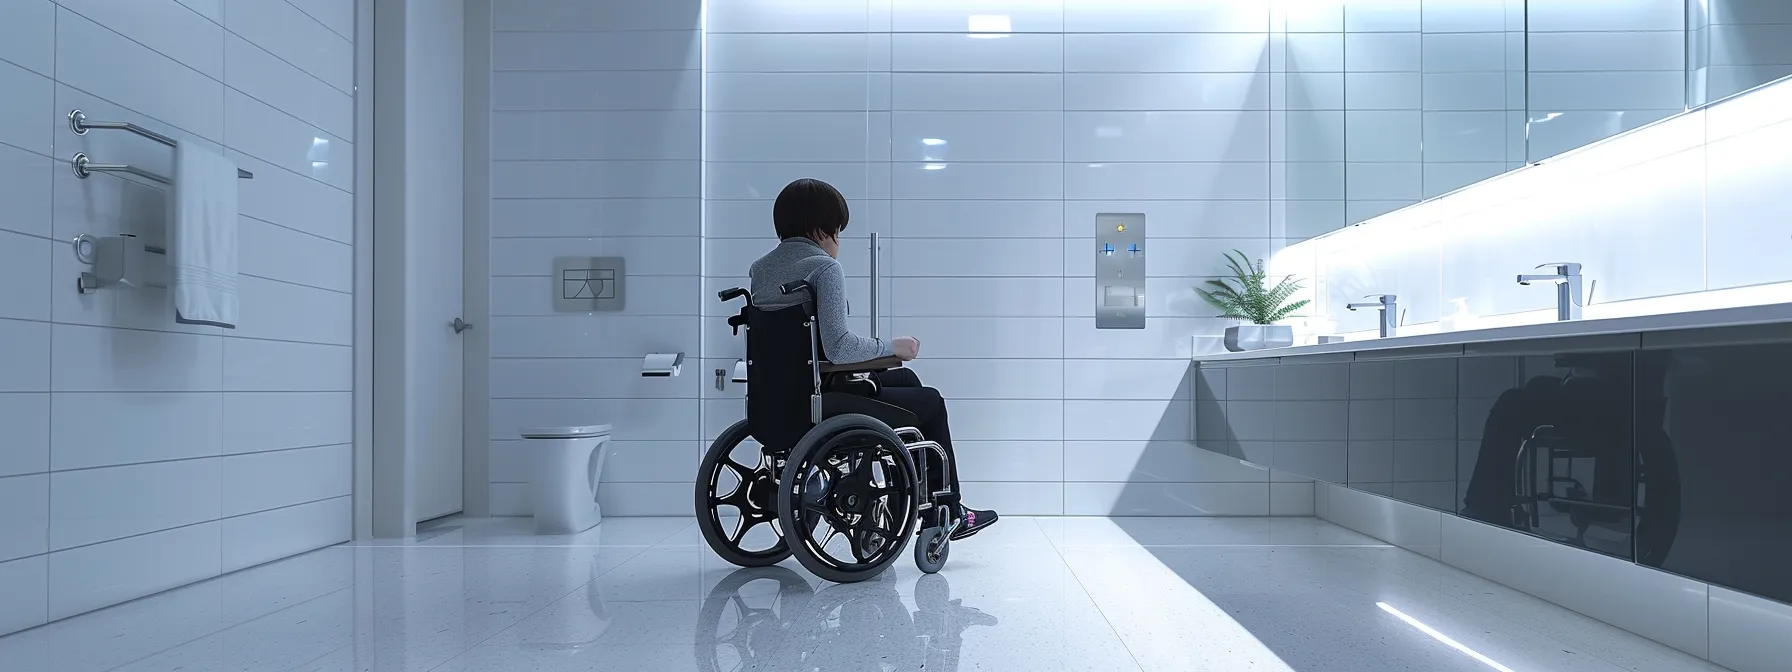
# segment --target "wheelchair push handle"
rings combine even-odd
[[[747,324],[748,309],[752,307],[752,298],[748,290],[738,287],[719,291],[718,296],[721,301],[726,302],[742,297],[746,297],[746,306],[739,314],[729,317],[727,321],[734,335],[738,335],[741,327]]]

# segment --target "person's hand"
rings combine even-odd
[[[893,339],[892,344],[892,348],[895,355],[902,361],[912,361],[918,357],[920,344],[917,338],[904,336]]]

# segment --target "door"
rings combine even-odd
[[[406,362],[411,444],[414,457],[412,504],[418,522],[459,512],[463,510],[463,345],[465,326],[455,327],[463,312],[463,161],[463,3],[411,0],[407,7],[406,42],[413,63],[425,64],[407,73],[406,137],[406,295],[410,360]]]
[[[462,309],[462,225],[459,215],[443,219],[439,234],[420,236],[414,259],[417,273],[409,289],[416,305],[412,347],[413,359],[409,368],[410,394],[415,401],[412,418],[415,455],[414,507],[418,522],[463,511],[463,332],[471,326],[458,322]]]

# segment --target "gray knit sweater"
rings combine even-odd
[[[853,334],[847,327],[848,306],[845,277],[840,263],[829,255],[816,243],[806,238],[791,238],[783,241],[770,252],[753,263],[750,269],[752,302],[760,308],[774,309],[796,305],[806,297],[802,292],[785,295],[779,290],[783,284],[806,279],[814,289],[820,325],[821,347],[825,357],[835,364],[850,364],[892,355],[891,344],[883,340]]]

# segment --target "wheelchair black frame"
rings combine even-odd
[[[809,360],[812,388],[809,398],[809,420],[811,428],[824,420],[823,394],[829,381],[828,375],[857,377],[876,388],[868,376],[884,368],[865,371],[848,369],[834,372],[824,371],[824,356],[820,344],[819,324],[813,287],[807,281],[796,281],[779,288],[785,295],[803,291],[806,297],[802,304],[809,343]],[[951,458],[938,442],[926,439],[916,426],[890,427],[904,443],[916,468],[916,492],[919,512],[933,509],[939,499],[954,495],[949,483],[942,483],[942,490],[933,490],[928,468],[929,452],[940,460],[943,474],[950,473]],[[728,323],[737,335],[742,327],[748,328],[748,340],[752,338],[747,312],[755,306],[750,292],[742,288],[733,288],[719,293],[719,298],[724,302],[743,297],[747,301],[738,315],[729,318]],[[776,448],[762,440],[761,449],[770,455],[775,466],[781,467],[789,455],[790,447]],[[747,395],[751,396],[751,377],[749,373]],[[953,521],[953,532],[958,523]],[[748,359],[749,368],[754,363]]]
[[[927,572],[936,571],[944,562],[945,547],[963,523],[945,505],[957,499],[949,480],[936,485],[929,474],[934,459],[945,476],[953,466],[951,457],[937,441],[929,440],[912,422],[914,415],[907,410],[875,399],[878,389],[874,373],[902,366],[893,359],[838,366],[827,363],[822,345],[815,289],[803,280],[780,286],[781,294],[802,293],[804,300],[795,305],[768,310],[756,306],[748,289],[735,288],[718,292],[723,302],[745,297],[745,307],[727,320],[736,335],[744,325],[748,330],[746,434],[760,443],[761,456],[776,474],[783,474],[800,447],[829,416],[858,415],[895,437],[914,472],[909,491],[910,503],[900,515],[908,517],[900,528],[913,530],[912,535],[925,537],[923,546],[916,546],[916,562]],[[794,337],[795,320],[799,317],[808,341],[807,414],[788,404],[803,390],[794,370],[780,368],[781,373],[765,379],[753,372],[762,365],[754,357],[767,351],[754,347],[752,323],[773,313],[793,309],[801,311],[787,321],[773,322],[782,339]],[[755,379],[766,381],[772,393],[789,402],[755,402]],[[772,508],[780,510],[789,505],[794,486],[780,481]],[[786,548],[795,549],[797,545],[791,530],[779,529]],[[779,423],[792,424],[804,414],[808,423],[799,434]],[[802,356],[790,351],[791,342],[777,359],[787,362]],[[824,563],[839,560],[824,552],[811,559]],[[712,477],[709,460],[705,459],[704,478]],[[849,580],[862,580],[882,571],[878,570]],[[709,512],[699,511],[699,515],[716,516],[713,503]],[[805,545],[805,558],[816,554]],[[870,390],[853,390],[854,385],[868,386]],[[755,405],[762,410],[758,418],[753,411]],[[888,563],[892,556],[876,562]]]

